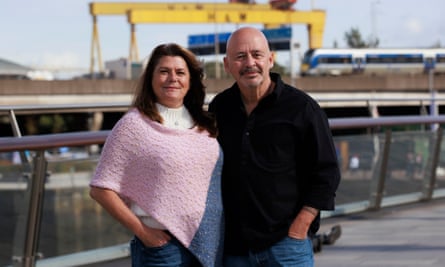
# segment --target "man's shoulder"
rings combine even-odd
[[[281,94],[286,98],[291,97],[295,97],[305,101],[315,101],[315,99],[313,98],[307,93],[301,89],[298,88],[289,84],[283,83],[283,86],[281,90]]]
[[[301,89],[295,86],[285,82],[281,77],[281,75],[277,73],[272,72],[270,73],[271,79],[272,81],[276,83],[279,88],[280,86],[280,92],[286,96],[298,96],[306,98],[308,97],[311,98],[308,94]]]
[[[220,92],[215,95],[212,100],[211,103],[217,103],[215,102],[225,101],[233,99],[233,96],[234,98],[236,94],[236,90],[232,87],[228,88],[227,88]]]
[[[318,103],[316,99],[315,99],[303,90],[288,84],[283,83],[279,94],[278,101],[279,105],[283,108],[287,108],[290,110],[301,111],[305,110],[310,111],[310,113],[314,112],[318,112],[321,108]]]

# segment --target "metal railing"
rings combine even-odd
[[[439,165],[442,148],[441,144],[443,133],[441,125],[445,123],[445,116],[399,116],[395,117],[367,118],[351,118],[329,119],[331,130],[338,130],[360,128],[373,129],[372,133],[365,134],[377,147],[374,152],[370,174],[369,194],[366,200],[339,204],[334,212],[322,212],[322,218],[348,213],[370,210],[377,210],[386,206],[418,201],[427,201],[433,198],[445,196],[444,190],[435,188],[437,181],[436,171]],[[104,260],[104,257],[97,257],[97,249],[92,254],[87,251],[46,259],[39,259],[38,243],[42,217],[42,210],[45,193],[45,182],[48,176],[46,152],[52,148],[96,145],[103,144],[110,131],[99,131],[95,132],[79,132],[32,136],[0,137],[0,153],[7,152],[15,152],[34,151],[32,159],[28,163],[30,173],[24,197],[24,205],[17,223],[17,232],[23,232],[14,238],[15,248],[12,266],[55,266],[71,257],[82,258],[83,264]],[[424,125],[422,129],[416,132],[419,136],[426,137],[428,161],[422,176],[422,185],[418,192],[390,197],[385,196],[385,183],[388,178],[388,168],[392,150],[391,146],[395,138],[393,126]],[[125,249],[126,245],[119,245],[115,247],[102,248],[111,259],[117,255],[123,257],[128,256],[129,251]]]

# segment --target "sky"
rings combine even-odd
[[[0,0],[0,58],[38,69],[55,69],[88,73],[90,65],[92,34],[92,18],[89,12],[89,3],[102,1],[68,0]],[[375,34],[379,39],[381,48],[428,47],[439,44],[445,48],[445,17],[442,13],[445,9],[445,1],[440,0],[299,0],[293,7],[298,10],[320,9],[326,11],[326,22],[324,32],[323,47],[330,48],[336,42],[340,48],[346,46],[344,35],[353,28],[358,29],[365,40]],[[229,24],[141,24],[136,26],[137,43],[141,59],[148,56],[153,48],[161,43],[174,41],[186,47],[188,35],[201,34],[209,34],[215,32],[230,32],[243,25]],[[125,16],[98,16],[99,37],[103,62],[129,56],[130,36],[130,28]],[[308,33],[304,24],[293,24],[292,29],[292,41],[300,44],[300,55],[308,49]],[[290,62],[289,51],[278,52],[278,63],[288,67],[296,62]],[[225,3],[230,1],[209,0],[143,1],[134,0],[130,2],[220,2]],[[256,0],[260,4],[267,4],[267,0]],[[203,60],[215,60],[206,56]],[[263,25],[248,25],[261,28]],[[117,2],[110,0],[104,2]]]

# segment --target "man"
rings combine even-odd
[[[273,66],[273,55],[269,48],[267,40],[263,33],[255,28],[245,27],[237,30],[230,36],[224,61],[225,70],[232,75],[236,81],[233,86],[217,95],[209,105],[209,110],[215,114],[219,130],[219,140],[224,152],[224,162],[222,176],[223,203],[226,217],[225,253],[224,262],[226,267],[251,266],[313,266],[313,252],[310,238],[318,231],[320,218],[319,210],[334,210],[334,197],[340,179],[335,150],[326,116],[316,102],[305,93],[284,83],[279,75],[270,71]]]

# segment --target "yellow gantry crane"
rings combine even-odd
[[[170,2],[158,3],[92,2],[90,5],[90,13],[93,18],[93,29],[91,49],[90,68],[90,72],[93,73],[96,61],[96,54],[100,72],[103,72],[103,67],[99,39],[99,34],[97,22],[97,16],[102,15],[126,15],[131,28],[129,60],[132,62],[139,61],[139,57],[136,39],[136,30],[135,25],[145,23],[216,23],[253,24],[257,23],[264,24],[264,28],[270,28],[277,27],[284,24],[307,24],[309,40],[309,48],[318,48],[322,46],[323,35],[325,22],[325,12],[321,10],[302,11],[275,9],[269,4],[222,3],[176,3]]]

